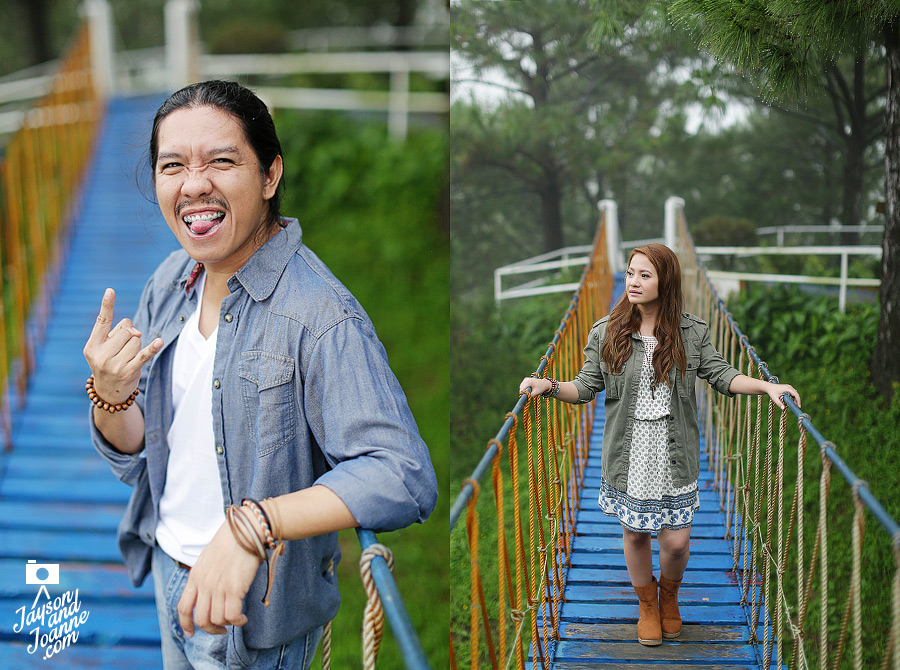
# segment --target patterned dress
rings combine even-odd
[[[636,532],[656,532],[662,528],[675,529],[689,526],[699,505],[698,482],[682,487],[675,488],[669,464],[668,428],[671,388],[663,383],[652,388],[653,377],[652,356],[658,341],[654,337],[641,335],[645,351],[637,393],[626,492],[620,491],[601,479],[599,506],[606,514],[617,517],[624,526]]]

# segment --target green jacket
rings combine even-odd
[[[683,378],[679,367],[669,372],[669,387],[674,380],[677,391],[671,394],[669,430],[669,455],[674,485],[679,488],[697,482],[699,475],[700,441],[695,383],[697,377],[705,379],[717,392],[733,397],[729,389],[732,379],[740,373],[728,363],[712,344],[707,324],[692,314],[682,313],[681,332],[685,348],[687,369]],[[612,374],[600,354],[607,327],[608,315],[593,325],[584,349],[585,361],[582,369],[573,381],[579,391],[579,403],[590,402],[599,391],[606,390],[605,406],[606,418],[602,446],[602,476],[608,484],[627,494],[628,472],[636,398],[645,346],[637,333],[632,334],[632,354],[620,374]]]

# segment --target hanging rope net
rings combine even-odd
[[[726,521],[722,535],[732,541],[732,576],[739,587],[750,636],[761,667],[820,668],[876,668],[900,670],[900,528],[804,413],[788,398],[782,412],[765,396],[722,397],[702,382],[698,387],[699,418],[715,486]],[[574,405],[521,395],[450,510],[452,527],[465,510],[466,556],[450,559],[468,561],[468,623],[452,621],[452,668],[550,668],[559,636],[561,607],[591,435],[594,405]],[[581,369],[583,348],[592,323],[606,314],[613,285],[606,254],[604,224],[602,218],[591,257],[558,330],[533,375],[569,380]],[[777,381],[720,300],[696,256],[683,215],[679,212],[676,252],[681,264],[687,309],[709,323],[713,344],[733,365],[747,375]],[[890,545],[893,561],[889,574],[867,571],[863,559],[871,542]],[[862,626],[862,609],[879,604],[885,613],[882,618]],[[863,602],[865,583],[874,583],[878,603]],[[866,534],[866,519],[875,516],[878,528]],[[491,470],[490,492],[482,491],[487,470]],[[837,494],[850,501],[838,506]]]

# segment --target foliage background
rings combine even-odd
[[[403,144],[389,140],[383,123],[357,121],[330,114],[277,113],[275,119],[284,148],[286,183],[283,212],[300,219],[305,241],[359,299],[373,321],[407,397],[438,474],[439,504],[428,522],[378,537],[395,555],[395,578],[426,654],[434,668],[449,667],[447,636],[449,593],[447,538],[449,533],[449,495],[446,474],[450,466],[447,407],[449,400],[449,333],[445,325],[449,298],[449,246],[441,214],[446,176],[447,134],[443,128],[415,128]],[[355,532],[341,533],[342,560],[338,572],[343,604],[334,624],[333,668],[359,668],[361,619],[365,600],[357,565],[360,552]],[[386,631],[378,668],[405,668],[392,635]]]

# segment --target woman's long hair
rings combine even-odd
[[[686,356],[681,334],[681,316],[683,309],[683,298],[680,266],[676,255],[666,246],[659,244],[649,244],[634,249],[629,257],[629,266],[635,254],[645,254],[657,271],[660,307],[654,334],[658,341],[653,357],[654,384],[667,383],[669,371],[677,364],[683,376],[686,366]],[[629,302],[626,291],[610,313],[601,355],[611,371],[618,373],[622,371],[625,363],[632,354],[632,333],[640,331],[641,317],[638,307]]]

